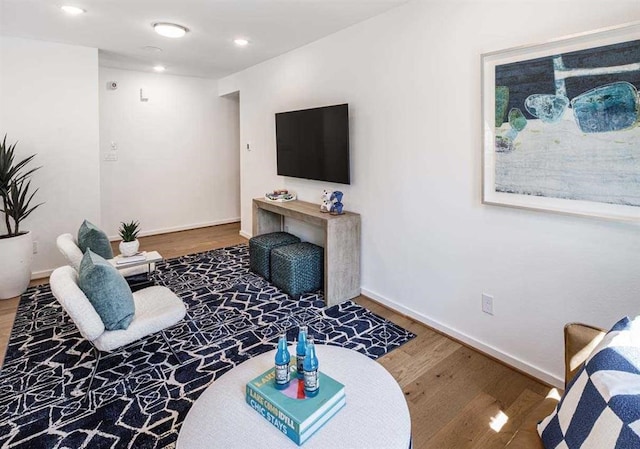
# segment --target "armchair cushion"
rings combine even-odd
[[[78,246],[75,238],[69,233],[59,235],[56,241],[59,250],[63,255],[67,261],[69,265],[73,267],[76,271],[79,270],[80,265],[83,255],[83,253]]]
[[[110,259],[114,257],[113,252],[108,237],[104,232],[88,221],[84,220],[78,231],[78,246],[84,254],[90,248],[92,252],[106,259]]]
[[[181,320],[186,315],[186,308],[182,300],[167,288],[159,286],[148,287],[132,294],[135,305],[135,315],[132,322],[126,330],[119,330],[107,331],[99,315],[78,285],[78,274],[70,265],[55,269],[51,276],[50,283],[52,292],[76,325],[83,337],[92,342],[98,350],[109,352],[123,346],[134,342],[144,337],[172,326]]]
[[[90,341],[94,340],[104,333],[105,328],[101,318],[78,285],[78,274],[76,270],[70,266],[63,266],[53,271],[50,278],[50,286],[53,294],[63,307],[75,324],[83,337]]]
[[[152,286],[133,293],[135,305],[135,315],[132,322],[126,330],[118,330],[105,332],[93,342],[96,347],[103,351],[111,351],[126,344],[167,328],[175,324],[185,316],[187,310],[182,300],[166,287],[158,286]]]
[[[539,424],[538,429],[546,448],[582,449],[633,448],[640,448],[640,318],[632,321],[625,317],[611,329],[588,357],[584,365],[570,383],[556,410]]]
[[[135,307],[131,290],[123,276],[108,262],[88,249],[80,263],[79,278],[79,286],[93,306],[103,322],[106,330],[127,329],[135,314]]]

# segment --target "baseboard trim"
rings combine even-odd
[[[32,272],[31,276],[31,280],[40,279],[44,278],[49,277],[54,270],[52,269],[48,269],[50,270],[44,270],[33,272]]]
[[[147,236],[158,235],[175,232],[197,229],[207,227],[240,222],[240,216],[232,218],[200,223],[166,228],[162,228],[148,231],[144,231],[139,233],[139,237],[143,237]],[[115,236],[109,236],[109,241],[119,241],[121,236],[117,235]]]
[[[250,234],[242,230],[240,230],[239,233],[239,235],[245,238],[250,239],[252,236],[252,234]]]
[[[366,288],[362,287],[361,294],[368,297],[381,304],[418,321],[423,324],[429,327],[479,351],[503,363],[556,388],[564,389],[564,380],[544,370],[472,337],[456,329],[446,325],[425,315]]]

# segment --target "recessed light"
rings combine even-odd
[[[154,23],[153,26],[154,30],[159,34],[165,37],[174,38],[178,38],[182,37],[189,31],[186,27],[171,23],[162,22],[158,23]]]
[[[60,8],[66,13],[72,15],[79,15],[87,12],[83,9],[75,6],[65,5]]]
[[[153,67],[154,71],[159,72],[163,72],[167,69],[163,66],[161,65],[157,65]]]
[[[242,47],[247,46],[249,43],[250,42],[246,39],[242,38],[238,38],[234,40],[234,42],[237,46]]]

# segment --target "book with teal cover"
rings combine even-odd
[[[296,433],[293,429],[289,427],[288,422],[280,419],[272,413],[280,413],[271,406],[264,406],[247,394],[246,400],[249,405],[266,419],[270,423],[296,444],[301,445],[305,442],[346,404],[346,396],[341,396],[340,400],[336,403],[321,416],[302,433]]]
[[[303,381],[296,378],[295,361],[292,360],[292,379],[289,386],[283,390],[277,390],[274,385],[274,367],[268,370],[246,384],[246,402],[272,424],[280,430],[288,437],[298,444],[302,444],[307,439],[346,404],[344,385],[324,373],[319,373],[320,392],[314,397],[306,397],[304,393]]]

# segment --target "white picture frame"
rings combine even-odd
[[[633,113],[631,101],[632,93],[640,89],[640,21],[628,24],[579,34],[543,43],[481,54],[482,78],[482,118],[483,152],[482,203],[490,205],[497,205],[619,220],[640,220],[640,103],[635,96],[635,122],[630,124]],[[607,60],[604,66],[596,61]],[[587,66],[577,66],[586,61]],[[595,116],[597,124],[592,126]]]

